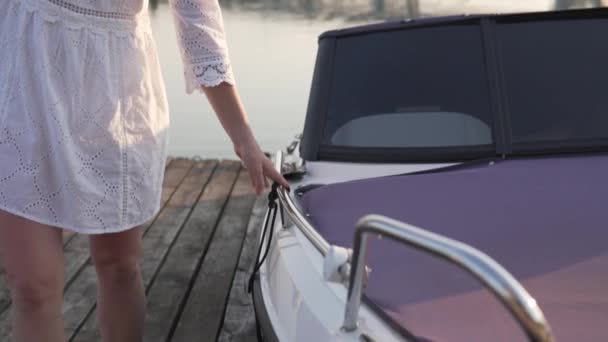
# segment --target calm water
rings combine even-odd
[[[412,17],[468,13],[529,11],[573,7],[601,6],[602,1],[598,0],[359,0],[219,0],[222,6],[231,57],[239,90],[259,142],[264,150],[273,152],[285,146],[293,137],[302,130],[316,52],[317,36],[326,30],[379,21]],[[171,109],[170,154],[178,156],[194,156],[235,158],[231,144],[203,95],[199,93],[186,96],[181,62],[176,41],[171,11],[165,0],[150,0],[152,23],[158,46]]]

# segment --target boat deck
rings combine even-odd
[[[250,184],[247,172],[238,161],[222,160],[201,160],[168,158],[162,194],[162,209],[154,219],[144,225],[142,269],[147,298],[147,309],[145,341],[256,341],[255,322],[250,297],[246,291],[246,283],[257,246],[255,237],[265,213],[265,197],[256,195]],[[67,337],[74,342],[100,341],[96,318],[96,276],[88,254],[88,238],[83,235],[66,232],[64,236],[65,268],[66,274],[63,310]],[[10,299],[4,271],[0,269],[0,341],[10,341]]]

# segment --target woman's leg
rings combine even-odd
[[[40,341],[57,342],[64,342],[64,330],[61,309],[63,297],[64,272],[62,230],[36,223],[0,210],[0,256],[5,268],[13,302],[14,336],[17,342],[36,342]]]
[[[134,228],[124,232],[90,236],[90,246],[92,259],[98,275],[98,317],[103,341],[114,342],[141,342],[143,338],[143,327],[145,316],[145,294],[139,264],[141,256],[141,228]]]

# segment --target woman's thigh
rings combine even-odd
[[[64,265],[63,260],[63,241],[61,229],[41,224],[0,210],[0,258],[5,268],[10,286],[25,296],[48,295],[63,290]],[[13,293],[14,296],[20,293]]]

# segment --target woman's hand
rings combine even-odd
[[[269,178],[285,188],[289,188],[289,184],[275,168],[271,161],[267,158],[260,148],[249,126],[248,119],[235,87],[224,82],[217,86],[213,87],[203,87],[203,90],[227,133],[234,144],[234,150],[249,171],[252,183],[257,193],[261,193],[268,184],[267,178]]]
[[[234,147],[236,153],[243,162],[249,173],[252,183],[257,194],[260,194],[268,184],[268,179],[275,181],[280,185],[286,188],[289,188],[289,184],[275,168],[271,160],[267,158],[260,148],[255,139],[251,138],[246,142]]]

